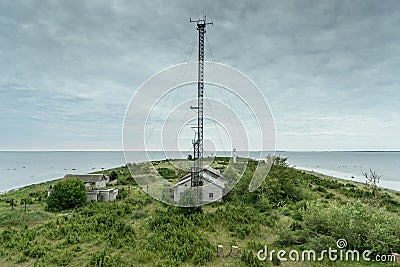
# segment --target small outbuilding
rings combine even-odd
[[[87,201],[89,202],[93,201],[100,202],[107,202],[116,200],[116,198],[118,194],[118,189],[116,188],[110,188],[112,189],[94,190],[87,190]]]

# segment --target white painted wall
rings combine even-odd
[[[211,202],[216,200],[218,201],[222,201],[223,192],[222,188],[214,184],[204,180],[203,179],[204,183],[202,187],[202,199],[203,203]],[[179,202],[181,194],[182,193],[187,190],[192,190],[191,186],[191,182],[189,179],[188,181],[174,188],[174,200],[175,202]],[[208,193],[213,193],[213,197],[211,198]]]
[[[114,189],[102,190],[88,190],[87,193],[87,200],[88,202],[93,201],[106,202],[115,200],[118,194],[118,189],[116,188],[112,188]]]
[[[192,188],[191,187],[191,182],[190,180],[188,181],[187,182],[180,185],[176,187],[174,187],[174,200],[175,202],[179,202],[181,193],[182,193],[188,189]]]
[[[89,191],[85,192],[87,193],[87,202],[96,201],[97,203],[97,193],[98,195],[97,191]]]
[[[205,203],[215,201],[222,201],[223,191],[224,190],[220,187],[212,183],[206,182],[205,182],[202,188],[202,199],[203,203]],[[213,193],[213,197],[211,197],[210,198],[209,193]]]
[[[95,188],[98,189],[106,187],[106,180],[104,180],[102,181],[96,182],[95,184]]]

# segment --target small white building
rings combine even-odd
[[[98,202],[107,202],[116,200],[116,198],[118,194],[118,189],[116,188],[110,188],[112,189],[94,190],[87,190],[87,202],[95,201]]]
[[[217,201],[221,202],[226,187],[227,179],[221,175],[219,171],[212,168],[208,166],[203,168],[202,177],[203,185],[198,187],[191,187],[191,173],[185,176],[173,186],[174,194],[174,201],[179,202],[182,195],[186,190],[194,190],[194,188],[199,189],[199,193],[201,197],[202,204]]]

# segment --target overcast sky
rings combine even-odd
[[[276,147],[280,150],[400,150],[400,1],[141,1],[80,0],[76,1],[27,0],[18,1],[0,0],[0,115],[1,121],[0,150],[122,150],[122,127],[125,111],[132,96],[140,85],[153,74],[165,68],[184,61],[196,31],[194,24],[189,23],[189,17],[199,18],[204,10],[214,25],[207,28],[206,60],[214,60],[232,66],[249,76],[261,89],[268,101],[276,123]],[[209,45],[214,55],[211,59]]]

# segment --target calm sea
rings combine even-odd
[[[0,152],[0,192],[31,184],[50,180],[62,177],[67,173],[86,173],[113,167],[122,166],[126,164],[123,152],[95,151],[91,152],[75,151],[65,151],[53,152]],[[400,152],[276,152],[276,154],[287,157],[289,163],[297,168],[311,170],[333,176],[356,181],[362,182],[362,171],[368,171],[372,169],[382,175],[380,186],[394,189],[400,191]],[[166,153],[152,150],[149,154],[151,160],[159,160],[167,158],[185,158],[188,153],[172,152]],[[139,162],[148,160],[147,154],[143,152],[132,152],[128,158],[130,162]],[[251,152],[250,156],[256,158],[260,158],[260,152]],[[230,155],[230,152],[219,152],[218,155]]]

